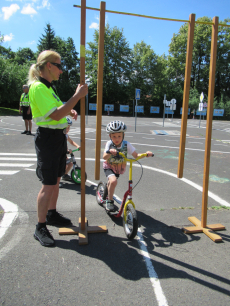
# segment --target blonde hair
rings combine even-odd
[[[60,54],[54,51],[50,50],[45,50],[40,53],[37,59],[37,63],[32,65],[31,65],[28,76],[28,81],[27,83],[29,86],[34,82],[39,79],[40,75],[40,72],[44,70],[47,62],[51,62],[61,58]]]

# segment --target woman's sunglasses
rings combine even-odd
[[[63,70],[62,65],[58,63],[49,62],[53,65],[56,66],[59,70]]]

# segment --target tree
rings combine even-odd
[[[208,94],[209,78],[210,53],[211,49],[211,35],[212,29],[210,25],[206,24],[195,24],[192,64],[191,81],[191,88],[195,88],[199,93],[203,92],[207,95]],[[216,72],[216,79],[215,96],[219,102],[220,101],[222,92],[225,96],[229,97],[230,93],[229,73],[230,61],[230,53],[229,49],[230,37],[230,29],[227,27],[219,27]],[[188,25],[186,22],[180,29],[178,34],[174,34],[171,42],[169,51],[170,55],[168,59],[169,60],[170,76],[182,89],[183,87],[185,71],[186,51],[187,43]],[[203,22],[213,22],[209,17],[203,17],[196,20]],[[229,22],[228,18],[224,23]]]
[[[56,50],[57,46],[57,42],[55,38],[55,33],[53,29],[51,27],[50,23],[47,23],[46,26],[46,28],[44,28],[45,32],[46,33],[41,35],[43,36],[39,39],[39,43],[37,47],[39,52],[39,53],[45,50]]]
[[[129,88],[131,97],[134,97],[135,88],[141,89],[141,98],[142,104],[148,103],[151,99],[154,92],[154,88],[156,81],[157,73],[156,75],[157,67],[157,57],[151,47],[142,41],[139,43],[135,44],[132,53],[132,74],[130,78]]]
[[[19,48],[17,52],[15,52],[14,61],[17,62],[18,65],[28,64],[28,62],[35,61],[36,59],[35,53],[29,48]]]
[[[74,43],[72,38],[68,37],[66,41],[60,38],[61,37],[56,37],[57,47],[57,51],[61,56],[61,60],[63,68],[63,72],[58,82],[57,83],[57,87],[60,98],[64,101],[68,100],[69,98],[75,91],[78,83],[80,83],[80,74],[79,76],[80,70],[80,61],[78,57],[78,52],[76,51]]]
[[[0,45],[0,57],[7,59],[14,59],[15,55],[14,52],[10,49],[12,48],[8,48],[8,49]]]
[[[131,51],[127,42],[123,34],[123,30],[120,30],[116,27],[111,29],[107,23],[105,28],[104,45],[104,62],[103,85],[103,103],[114,103],[127,101],[128,97],[126,89],[129,79],[131,64],[130,60],[131,56]],[[95,30],[94,37],[94,42],[88,43],[89,47],[89,50],[87,50],[87,55],[86,74],[89,81],[90,92],[91,97],[95,99],[97,90],[97,78],[98,56],[98,42],[99,34],[98,30]]]

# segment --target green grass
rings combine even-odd
[[[225,210],[223,209],[227,210],[230,210],[230,207],[224,206],[211,206],[213,207],[207,209],[212,210]]]
[[[2,107],[0,107],[0,116],[19,116],[19,110],[17,109],[13,109]]]

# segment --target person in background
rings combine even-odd
[[[30,104],[29,97],[29,86],[27,85],[23,85],[23,92],[25,92],[21,95],[19,107],[19,115],[22,112],[23,119],[25,123],[25,131],[20,134],[22,134],[31,135],[32,127],[32,116]]]
[[[72,97],[64,104],[63,104],[51,82],[58,80],[63,71],[61,63],[61,57],[57,52],[49,50],[45,50],[38,55],[37,62],[30,67],[28,81],[30,88],[30,100],[34,123],[38,126],[35,137],[35,147],[37,155],[37,175],[43,184],[37,198],[37,208],[38,222],[35,229],[34,238],[40,242],[42,246],[50,247],[55,245],[55,240],[47,228],[47,225],[67,226],[71,224],[71,220],[58,213],[56,209],[59,192],[59,184],[61,177],[65,173],[66,163],[67,142],[66,135],[66,129],[68,126],[66,116],[70,116],[76,120],[77,118],[77,112],[73,109],[80,99],[84,97],[88,92],[87,84],[78,85],[76,90]]]
[[[69,137],[68,133],[72,124],[72,120],[71,119],[67,117],[68,126],[66,130],[66,136],[67,140],[70,144],[74,146],[80,150],[80,146]],[[70,175],[68,174],[72,167],[73,167],[73,163],[71,162],[69,162],[66,166],[65,174],[62,176],[62,180],[68,181],[72,181],[72,179]],[[71,154],[72,150],[68,148],[67,151],[68,152]],[[60,184],[59,187],[61,187]],[[68,158],[67,159],[68,161]]]

